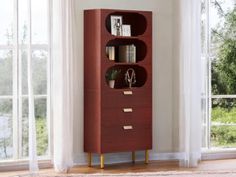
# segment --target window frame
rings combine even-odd
[[[219,98],[236,98],[236,94],[226,95],[216,95],[212,94],[212,88],[211,84],[212,74],[211,70],[212,68],[212,62],[214,58],[213,54],[212,56],[210,45],[211,47],[211,35],[210,20],[211,22],[210,13],[210,1],[212,0],[202,0],[202,3],[203,1],[206,8],[205,11],[206,20],[205,18],[205,24],[204,24],[206,27],[204,32],[205,38],[204,44],[205,46],[204,50],[202,52],[202,60],[205,60],[205,62],[207,69],[207,76],[205,82],[205,89],[204,87],[205,97],[202,99],[206,99],[206,107],[204,111],[205,111],[206,115],[204,118],[207,120],[203,121],[207,123],[202,123],[202,125],[203,129],[205,125],[207,135],[203,138],[205,138],[204,142],[205,140],[206,147],[202,147],[203,157],[205,159],[215,159],[228,158],[227,154],[231,153],[235,155],[236,151],[236,147],[234,148],[215,148],[211,146],[211,126],[222,126],[222,124],[220,125],[216,125],[211,122],[212,108],[212,99]],[[233,124],[225,124],[223,125],[229,126],[236,125],[236,124],[231,123]]]
[[[12,82],[13,86],[12,95],[0,95],[0,100],[5,99],[12,99],[12,109],[13,131],[13,157],[10,159],[0,160],[0,171],[5,170],[25,169],[28,168],[28,158],[24,158],[20,157],[22,145],[21,144],[21,133],[20,129],[22,122],[22,104],[21,102],[23,97],[28,97],[28,95],[22,94],[21,85],[22,87],[21,78],[21,60],[19,55],[19,51],[23,49],[27,49],[27,45],[22,45],[18,43],[18,30],[19,32],[18,25],[19,16],[18,6],[20,0],[13,0],[14,11],[13,12],[13,32],[14,36],[13,40],[13,44],[8,45],[0,44],[0,50],[13,50],[12,65],[13,73]],[[48,154],[45,156],[39,156],[38,158],[40,167],[51,167],[50,163],[52,155],[52,124],[51,113],[52,115],[51,108],[51,26],[52,22],[51,15],[52,4],[51,0],[48,0],[47,10],[48,26],[47,34],[48,38],[48,44],[31,44],[31,51],[36,50],[43,50],[47,51],[48,55],[47,60],[47,94],[40,94],[34,95],[34,99],[47,98],[47,113],[46,111],[47,118],[48,140]],[[28,2],[32,3],[31,0],[28,0]],[[28,17],[29,15],[32,13],[28,13]],[[28,18],[31,20],[31,17]],[[29,25],[31,26],[31,22]]]

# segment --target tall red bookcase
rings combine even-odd
[[[145,162],[148,163],[148,150],[152,148],[152,12],[146,11],[116,10],[110,9],[93,9],[84,11],[84,151],[88,153],[88,162],[90,167],[92,162],[92,152],[100,155],[101,168],[104,168],[104,154],[118,152],[132,152],[132,160],[135,161],[135,151],[141,150],[145,150]],[[114,87],[109,85],[109,78],[113,73],[116,77]],[[123,31],[126,28],[128,24],[128,33]],[[115,18],[120,18],[123,20],[117,22]],[[119,23],[114,27],[111,23]],[[119,36],[117,30],[121,30]]]

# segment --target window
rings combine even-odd
[[[204,149],[205,148],[213,150],[222,149],[229,149],[236,148],[236,0],[202,0],[202,58],[205,68],[205,79],[204,96],[206,96],[205,109],[206,114],[203,123],[203,136],[202,140]]]
[[[1,0],[0,11],[0,88],[0,161],[25,159],[28,155],[28,101],[27,78],[27,58],[32,57],[33,85],[35,104],[35,108],[37,140],[37,155],[43,157],[49,157],[50,150],[49,131],[50,108],[50,51],[49,28],[49,15],[48,10],[49,4],[49,0]],[[28,49],[30,45],[31,50]]]

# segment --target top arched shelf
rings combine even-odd
[[[113,16],[117,17],[121,17],[122,19],[122,25],[130,25],[131,36],[137,36],[142,35],[145,33],[147,26],[147,21],[144,15],[141,14],[137,12],[122,12],[118,11],[116,12],[110,13],[106,18],[106,27],[107,31],[113,35],[112,33],[111,26],[111,17]],[[126,36],[121,34],[120,36]]]

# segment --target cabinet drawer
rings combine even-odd
[[[104,127],[103,126],[101,134],[102,136],[102,151],[103,153],[120,151],[129,151],[140,150],[151,149],[152,147],[152,128],[151,123],[149,124],[145,123],[147,124],[126,124],[124,125],[122,124],[114,126]]]
[[[150,107],[135,107],[131,106],[129,107],[119,107],[103,109],[101,115],[101,122],[102,126],[106,126],[119,125],[127,123],[136,123],[143,124],[152,122],[152,108]]]
[[[102,100],[102,107],[106,108],[109,107],[125,107],[129,106],[144,107],[151,107],[152,103],[152,93],[151,89],[142,89],[138,90],[124,90],[108,91],[102,93],[101,102]]]

